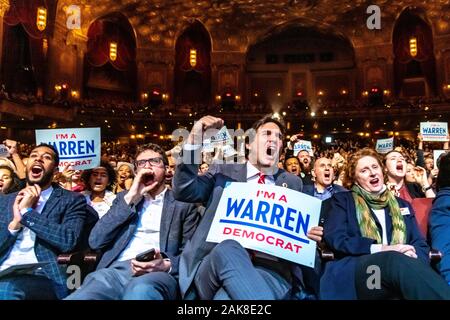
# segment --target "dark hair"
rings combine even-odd
[[[436,182],[436,187],[437,191],[442,188],[446,187],[450,187],[450,152],[447,152],[443,154],[438,158],[438,164],[439,171]]]
[[[368,148],[364,148],[359,150],[350,156],[348,163],[345,169],[345,174],[343,184],[345,188],[350,190],[353,185],[355,181],[356,167],[359,160],[366,156],[374,157],[372,158],[376,159],[383,171],[384,166],[383,165],[379,155],[374,149]]]
[[[20,182],[18,177],[15,173],[13,169],[9,166],[5,165],[0,165],[0,169],[4,169],[10,172],[12,182],[8,189],[4,190],[3,189],[3,194],[6,194],[15,192],[20,190]]]
[[[163,160],[164,165],[167,166],[169,165],[167,156],[163,148],[160,146],[156,144],[152,143],[148,143],[148,144],[141,145],[137,147],[136,153],[134,159],[135,161],[139,155],[145,151],[150,150],[160,154]]]
[[[390,151],[384,155],[382,162],[385,167],[388,155],[395,152],[400,154],[400,155],[404,157],[405,161],[408,162],[407,159],[408,158],[409,158],[404,152],[395,150],[396,149],[394,149]]]
[[[58,167],[60,162],[59,155],[58,151],[54,145],[43,143],[42,143],[33,148],[31,152],[40,147],[45,147],[51,149],[54,153],[53,159],[55,163],[55,167]]]
[[[288,169],[286,167],[286,162],[290,159],[296,159],[299,166],[300,166],[300,162],[298,158],[292,154],[288,156],[285,156],[285,158],[283,164],[284,169]]]
[[[105,189],[111,191],[116,178],[116,173],[114,169],[109,163],[110,162],[102,161],[98,167],[102,167],[106,169],[108,177],[108,183]],[[92,190],[91,189],[89,182],[91,176],[95,168],[92,169],[84,170],[81,177],[85,185],[88,190]]]

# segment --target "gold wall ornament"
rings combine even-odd
[[[110,42],[110,47],[109,56],[111,61],[115,61],[117,58],[117,42]]]
[[[417,42],[417,38],[413,36],[409,39],[409,47],[410,55],[413,57],[417,56],[418,51]]]
[[[36,24],[39,31],[44,31],[46,27],[47,19],[47,9],[44,7],[38,7],[37,10]]]
[[[190,49],[190,56],[189,54],[190,63],[191,67],[195,67],[197,63],[197,50],[195,49]]]

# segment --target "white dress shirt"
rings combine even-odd
[[[379,210],[372,210],[375,215],[377,218],[381,225],[382,231],[382,244],[372,244],[370,248],[372,254],[375,253],[380,252],[382,248],[382,245],[386,245],[388,244],[387,240],[386,223],[385,216],[385,212],[384,208]]]
[[[35,244],[36,234],[27,227],[23,227],[23,229],[15,231],[9,230],[14,235],[18,233],[18,235],[12,250],[7,258],[0,267],[0,270],[3,270],[11,266],[23,264],[36,263],[38,262],[34,249]],[[53,187],[50,187],[42,191],[36,207],[34,211],[41,213],[53,190]]]
[[[167,188],[166,188],[153,199],[150,197],[146,198],[139,213],[139,218],[136,231],[126,247],[119,256],[117,260],[122,261],[132,259],[144,251],[154,248],[160,249],[160,230],[161,220],[164,198]]]

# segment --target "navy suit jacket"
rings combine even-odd
[[[356,261],[359,256],[370,254],[370,248],[372,244],[377,244],[375,240],[363,237],[360,231],[356,215],[356,209],[354,200],[351,192],[342,192],[334,195],[331,199],[331,208],[324,225],[324,239],[327,245],[335,253],[335,260],[326,263],[324,271],[320,281],[320,295],[322,299],[356,299],[355,277]],[[407,201],[397,198],[400,208],[408,208],[410,214],[403,216],[406,225],[407,235],[406,243],[415,247],[418,258],[428,263],[428,258],[429,248],[419,229],[414,215],[414,211]],[[388,243],[391,243],[392,227],[392,222],[388,208],[385,208],[386,231],[388,238]],[[373,216],[381,234],[381,226],[375,215]]]
[[[101,250],[103,254],[97,267],[97,269],[105,268],[111,265],[119,256],[131,240],[137,229],[139,217],[138,213],[142,207],[144,200],[143,198],[137,205],[129,205],[125,202],[124,197],[127,192],[125,191],[118,194],[110,209],[96,224],[92,230],[89,239],[89,245],[94,250]],[[174,199],[172,190],[167,190],[164,197],[163,208],[161,217],[160,234],[160,249],[163,256],[168,257],[171,261],[172,266],[171,275],[178,276],[179,256],[187,240],[191,237],[195,230],[200,217],[194,204],[183,203]],[[151,248],[142,248],[143,252]]]
[[[208,233],[225,186],[229,182],[247,182],[247,171],[246,164],[220,164],[211,166],[205,175],[198,176],[198,166],[193,161],[188,164],[188,160],[193,160],[194,152],[189,152],[183,149],[184,155],[184,163],[179,164],[175,173],[173,180],[173,188],[176,199],[193,203],[197,202],[206,203],[206,210],[198,227],[192,238],[186,246],[181,256],[180,265],[180,274],[179,283],[182,294],[185,299],[193,299],[196,295],[193,280],[202,260],[215,247],[216,243],[206,242],[206,238]],[[294,287],[302,292],[305,287],[313,290],[315,286],[305,282],[310,279],[306,273],[314,273],[314,269],[301,266],[290,262],[286,262],[295,280]],[[280,169],[274,176],[274,181],[277,186],[283,186],[301,192],[302,190],[302,182],[299,177]],[[304,273],[306,281],[303,278]],[[314,282],[318,279],[312,279]]]
[[[442,252],[443,253],[443,257],[438,266],[439,271],[448,283],[450,283],[450,187],[446,187],[439,190],[433,202],[433,205],[429,222],[430,227],[431,241],[432,247]]]
[[[85,220],[86,216],[86,201],[83,195],[61,188],[57,185],[53,185],[54,189],[40,214],[34,210],[23,215],[21,224],[33,231],[36,235],[34,250],[38,261],[41,262],[50,262],[50,264],[44,266],[43,270],[46,276],[54,282],[56,294],[58,298],[64,298],[68,293],[66,282],[67,276],[64,270],[60,268],[57,263],[57,256],[61,253],[71,252],[78,244]],[[6,195],[0,197],[0,264],[6,260],[10,253],[17,239],[17,235],[11,235],[8,229],[9,224],[13,218],[13,204],[18,192]]]

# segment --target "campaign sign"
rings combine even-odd
[[[376,143],[376,151],[381,154],[385,154],[392,150],[393,150],[394,141],[394,137],[390,137],[392,138],[382,139],[378,139]]]
[[[439,159],[440,155],[447,152],[447,150],[433,150],[434,167],[435,168],[437,168],[437,160]]]
[[[214,152],[215,149],[221,149],[225,157],[230,157],[236,154],[234,147],[233,149],[234,144],[233,140],[230,135],[226,126],[223,126],[217,133],[209,138],[203,140],[203,152]]]
[[[447,141],[448,129],[448,123],[446,122],[421,122],[420,125],[420,133],[422,134],[423,140],[424,141],[438,141],[443,142]]]
[[[318,225],[321,206],[321,200],[299,192],[283,187],[264,184],[252,184],[237,182],[231,182],[225,187],[207,238],[209,242],[219,243],[227,239],[237,240],[244,248],[255,250],[310,267],[314,267],[316,248],[316,242],[307,238],[306,234],[312,227]]]
[[[8,158],[9,156],[9,150],[4,144],[0,144],[0,157],[3,157]]]
[[[294,156],[298,156],[297,155],[300,151],[304,150],[308,151],[310,155],[313,155],[312,146],[311,141],[303,140],[297,140],[299,141],[295,143],[293,149],[294,147],[293,152]]]
[[[100,128],[70,128],[68,129],[52,129],[36,130],[36,144],[45,143],[53,145],[58,151],[60,159],[59,168],[61,172],[65,166],[70,165],[76,170],[89,169],[97,167],[100,163],[101,143],[100,132]]]

